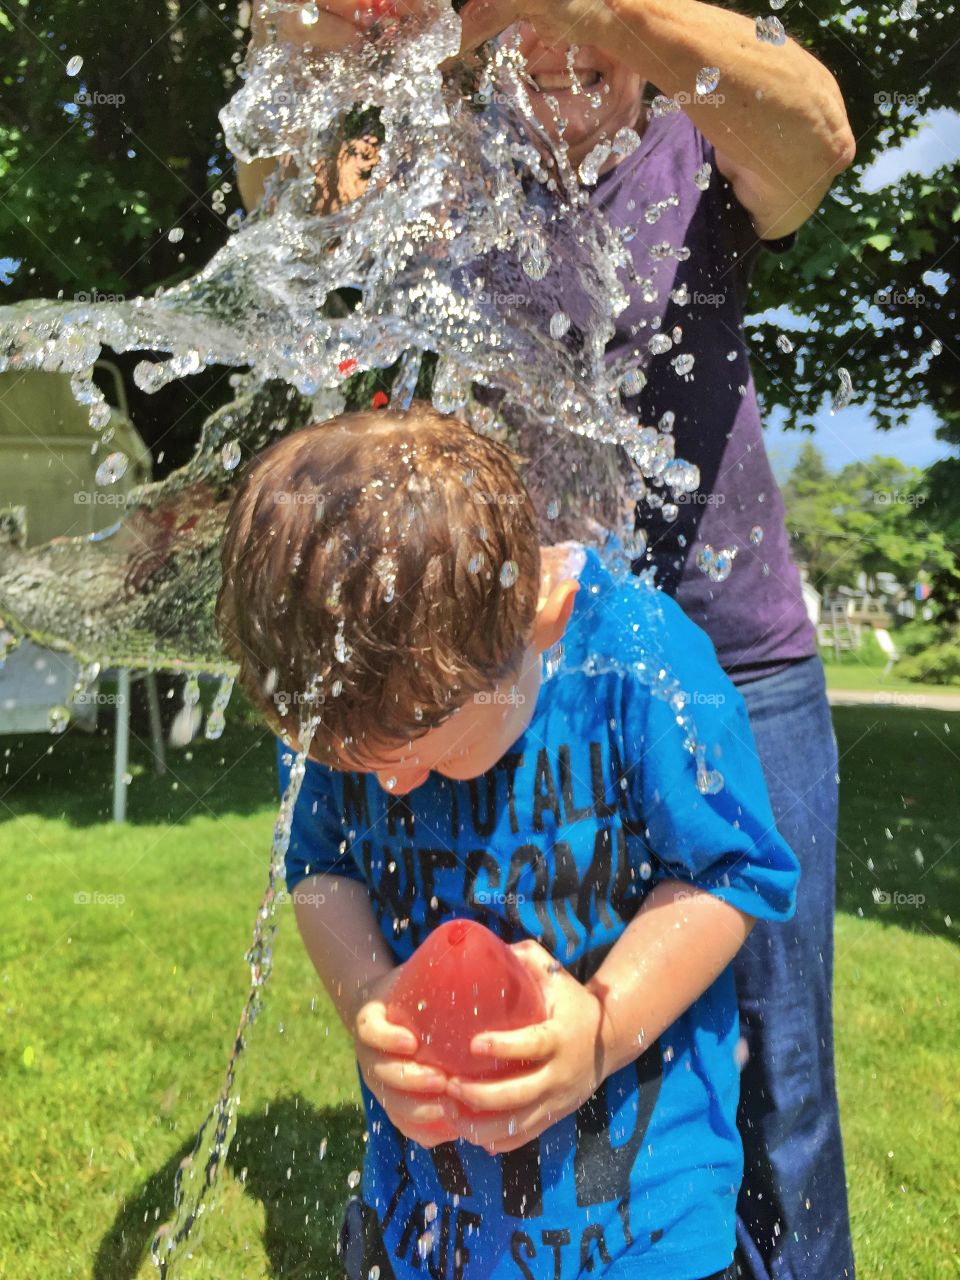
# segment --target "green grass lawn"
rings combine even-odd
[[[0,955],[5,1033],[0,1044],[4,1120],[0,1128],[0,1276],[46,1280],[77,1276],[113,1280],[156,1275],[146,1253],[154,1228],[171,1214],[174,1176],[219,1088],[249,979],[243,957],[265,880],[274,814],[272,740],[234,722],[220,742],[201,742],[173,757],[171,775],[159,780],[134,763],[127,827],[110,825],[110,739],[71,732],[60,738],[0,739],[0,842],[5,886]],[[928,1280],[960,1275],[957,1259],[960,1150],[956,1050],[960,993],[958,954],[957,791],[960,715],[857,707],[836,710],[843,778],[837,966],[837,1041],[853,1218],[861,1277]],[[363,1133],[352,1055],[304,954],[287,905],[281,908],[274,974],[263,1012],[250,1032],[250,1061],[239,1082],[240,1122],[220,1207],[211,1214],[188,1276],[301,1280],[339,1277],[332,1246],[350,1171],[362,1163]]]
[[[883,667],[865,665],[852,660],[839,663],[824,661],[828,689],[865,690],[883,693],[904,693],[918,695],[960,695],[960,686],[925,683],[907,680],[896,675],[895,671],[885,675]]]

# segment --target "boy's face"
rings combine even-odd
[[[362,763],[345,753],[340,756],[339,768],[373,773],[381,787],[392,794],[406,794],[422,784],[432,771],[459,781],[480,776],[497,762],[521,734],[532,716],[540,683],[540,653],[531,647],[526,650],[520,670],[512,680],[502,682],[489,692],[475,694],[440,725],[414,739],[404,747],[387,750]]]
[[[533,715],[540,686],[540,654],[562,639],[580,583],[569,577],[554,585],[539,600],[532,638],[524,653],[518,673],[489,692],[475,694],[440,725],[404,745],[380,752],[376,758],[361,759],[361,744],[341,745],[335,767],[345,771],[374,773],[380,786],[393,795],[406,794],[422,784],[432,771],[457,781],[481,776],[498,761],[523,732]]]

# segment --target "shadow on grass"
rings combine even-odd
[[[960,914],[960,714],[922,709],[835,706],[833,715],[840,753],[840,811],[837,874],[838,909],[909,930],[931,933],[958,941]]]
[[[178,823],[192,816],[233,814],[245,816],[279,803],[273,737],[265,728],[254,728],[237,719],[231,722],[228,711],[227,729],[219,740],[198,737],[187,749],[166,749],[167,773],[156,775],[149,735],[142,724],[131,725],[129,760],[133,779],[128,789],[127,821],[131,826]],[[114,762],[114,725],[109,711],[92,734],[73,726],[63,735],[19,734],[0,739],[6,757],[0,783],[0,797],[9,816],[60,816],[72,826],[82,828],[111,820]]]
[[[226,1166],[237,1181],[243,1177],[245,1195],[261,1202],[265,1213],[263,1248],[269,1260],[269,1276],[282,1280],[304,1280],[343,1274],[336,1258],[336,1241],[344,1207],[351,1193],[347,1186],[348,1173],[361,1163],[364,1116],[358,1105],[316,1108],[300,1096],[276,1099],[262,1115],[240,1117]],[[98,1249],[91,1271],[93,1280],[128,1280],[138,1274],[158,1227],[172,1220],[174,1180],[182,1161],[192,1153],[192,1138],[126,1200]]]

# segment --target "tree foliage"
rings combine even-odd
[[[797,559],[807,567],[811,582],[819,590],[854,585],[861,572],[874,579],[878,573],[891,573],[908,589],[922,574],[925,579],[956,570],[956,561],[941,531],[927,522],[925,473],[894,458],[880,456],[847,465],[836,473],[830,472],[815,445],[806,442],[783,489],[787,512],[787,526],[792,536]]]

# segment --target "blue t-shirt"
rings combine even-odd
[[[370,775],[339,772],[309,761],[294,815],[285,869],[288,889],[317,872],[363,880],[385,939],[400,962],[439,924],[454,917],[477,919],[509,942],[534,937],[582,982],[593,974],[659,879],[688,880],[754,916],[784,920],[792,914],[799,865],[774,823],[743,700],[718,665],[710,640],[672,600],[633,577],[611,575],[595,552],[576,549],[580,585],[557,670],[548,667],[529,726],[493,768],[474,780],[454,782],[434,773],[407,796],[391,796]],[[369,1132],[361,1196],[348,1210],[347,1270],[351,1276],[436,1277],[462,1280],[567,1280],[580,1275],[696,1280],[728,1265],[733,1254],[736,1197],[742,1174],[742,1150],[736,1127],[738,1014],[731,966],[701,997],[633,1063],[613,1074],[581,1108],[514,1153],[495,1158],[464,1140],[425,1150],[401,1136],[361,1080]],[[698,787],[695,742],[707,750],[698,767],[712,776],[712,786]],[[278,741],[281,785],[286,786],[292,757]]]

